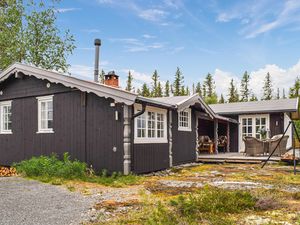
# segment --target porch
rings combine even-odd
[[[259,164],[267,160],[268,156],[257,156],[259,157],[246,156],[245,154],[237,152],[227,152],[229,153],[209,154],[199,154],[197,160],[197,162],[208,163],[252,163]],[[272,156],[269,161],[272,162],[279,162],[281,158],[276,156]]]

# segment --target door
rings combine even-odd
[[[239,116],[239,152],[244,152],[245,148],[243,137],[247,136],[254,137],[261,139],[263,138],[261,134],[261,130],[264,129],[267,131],[269,130],[269,114],[258,114],[256,115],[245,115]]]

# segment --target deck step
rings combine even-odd
[[[203,158],[199,157],[198,160],[198,162],[207,163],[242,163],[255,164],[259,164],[265,161],[265,159],[252,159],[234,158]],[[280,161],[278,160],[272,160],[272,159],[269,161]]]

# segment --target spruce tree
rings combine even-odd
[[[175,79],[173,85],[173,94],[174,96],[178,96],[182,95],[182,88],[183,82],[184,76],[183,78],[182,72],[181,72],[179,67],[177,67],[177,70],[175,74]]]
[[[158,82],[157,89],[157,96],[155,97],[162,97],[163,95],[162,87],[161,86],[161,82]]]
[[[276,99],[280,99],[280,90],[281,89],[277,88]]]
[[[195,84],[193,82],[192,87],[192,94],[195,94]]]
[[[219,101],[220,105],[221,104],[225,103],[225,100],[223,94],[221,94]]]
[[[188,86],[186,86],[185,94],[186,96],[190,96],[190,91]]]
[[[205,99],[204,99],[207,104],[213,104],[217,103],[217,95],[215,91],[215,83],[211,74],[209,72],[206,77],[204,82],[206,89],[206,95]]]
[[[255,94],[252,93],[251,98],[250,96],[250,101],[254,102],[252,101],[258,101],[258,99],[255,95]]]
[[[157,70],[155,70],[152,76],[152,85],[151,96],[154,97],[158,97],[158,88],[159,76],[157,72]]]
[[[205,83],[204,85],[203,83],[202,88],[202,95],[203,99],[205,99],[207,95]]]
[[[286,99],[285,88],[283,88],[282,93],[282,98],[285,99]]]
[[[195,92],[196,93],[200,94],[199,95],[199,96],[203,96],[202,95],[201,85],[199,81],[196,85]]]
[[[150,97],[151,95],[150,91],[146,83],[145,82],[142,86],[141,95],[145,97]]]
[[[289,97],[291,98],[295,98],[300,96],[300,81],[299,77],[297,77],[293,86],[293,87],[290,88],[290,90]]]
[[[186,95],[186,91],[185,86],[181,86],[180,96],[185,96]]]
[[[127,83],[126,89],[124,90],[131,91],[132,91],[132,87],[133,89],[132,85],[133,77],[130,70],[129,69],[127,80],[126,84]]]
[[[170,87],[169,80],[167,80],[165,84],[165,92],[164,96],[167,97],[171,96],[170,95]]]
[[[100,83],[104,84],[105,74],[104,70],[102,68],[100,75],[99,74],[99,79]]]
[[[234,86],[234,81],[232,78],[231,80],[229,89],[228,100],[229,103],[233,102],[237,102],[239,101],[239,97],[237,89],[235,85]]]
[[[271,79],[270,73],[268,72],[265,78],[263,89],[263,95],[262,100],[271,100],[273,96],[272,82]]]
[[[250,80],[250,76],[247,72],[246,70],[241,81],[241,90],[240,88],[241,100],[239,101],[245,102],[249,101],[250,93],[249,84]]]

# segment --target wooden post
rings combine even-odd
[[[214,141],[215,153],[218,153],[218,119],[214,119]]]
[[[168,128],[169,134],[169,166],[171,167],[173,166],[173,162],[172,147],[173,146],[172,141],[172,110],[169,110],[169,124]]]
[[[131,106],[124,104],[124,137],[123,141],[124,151],[124,166],[123,171],[124,175],[126,175],[130,174],[131,170],[131,115]]]
[[[199,121],[199,117],[196,113],[196,125],[195,129],[196,141],[196,146],[195,144],[196,148],[195,151],[196,161],[198,160],[199,152],[198,154],[199,142],[198,137],[199,139],[198,131]]]
[[[230,152],[230,122],[227,122],[227,142],[226,151],[229,152]]]

